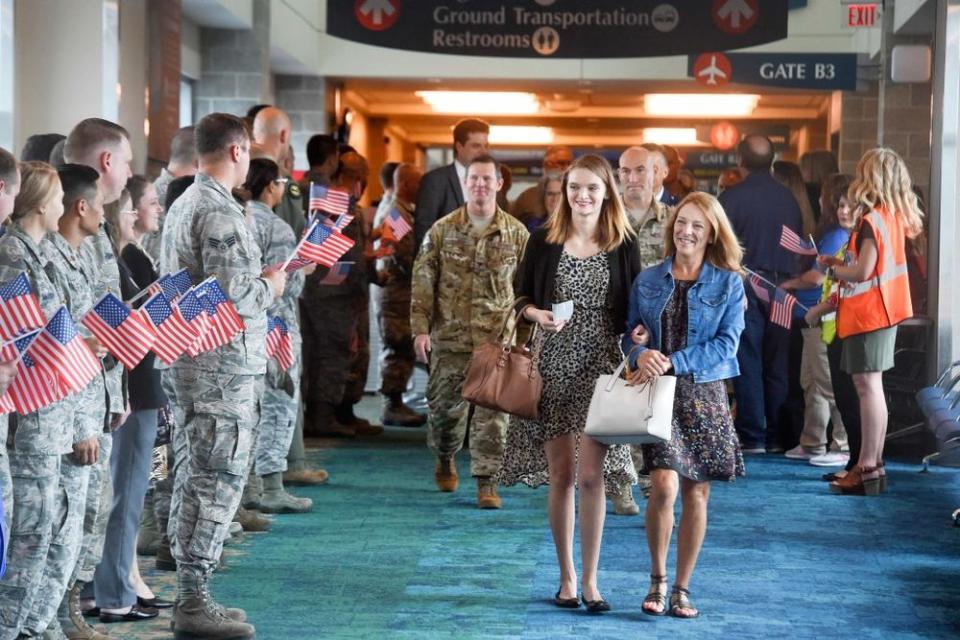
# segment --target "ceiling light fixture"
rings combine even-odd
[[[690,146],[699,145],[696,128],[643,128],[643,141],[646,143],[664,144],[682,146]]]
[[[644,109],[647,116],[703,117],[707,118],[716,117],[744,117],[752,114],[761,96],[754,94],[647,94],[644,99]]]
[[[531,93],[519,92],[480,92],[458,91],[416,91],[415,94],[426,102],[435,112],[457,114],[534,114],[539,111],[540,105],[536,95]]]
[[[490,129],[489,140],[490,144],[501,145],[513,144],[524,145],[547,144],[554,142],[554,130],[549,127],[527,126],[508,126],[492,125]]]

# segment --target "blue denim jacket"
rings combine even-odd
[[[692,374],[696,383],[715,381],[739,376],[737,354],[741,333],[744,327],[745,292],[742,278],[738,273],[716,268],[705,261],[698,280],[688,291],[687,347],[670,355],[674,376]],[[674,279],[672,275],[672,257],[643,271],[635,279],[630,296],[626,331],[622,339],[623,353],[630,353],[631,348],[635,348],[630,357],[631,365],[635,365],[638,355],[647,348],[662,349],[661,322],[663,312],[674,290]],[[639,324],[644,324],[651,336],[647,347],[637,347],[631,342],[629,334]]]

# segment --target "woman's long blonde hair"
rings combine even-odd
[[[20,190],[14,201],[14,208],[10,217],[10,221],[17,221],[32,213],[36,212],[50,201],[59,182],[59,176],[55,168],[46,162],[38,161],[28,161],[19,164],[21,175]]]
[[[902,219],[908,238],[915,238],[923,232],[922,214],[915,194],[912,189],[912,183],[909,172],[902,158],[893,149],[878,147],[865,152],[858,163],[855,177],[851,184],[848,194],[848,199],[859,217],[874,209],[884,208]]]
[[[711,226],[711,233],[706,249],[705,260],[715,267],[744,274],[742,266],[743,251],[722,206],[715,197],[707,193],[694,191],[690,193],[677,205],[668,218],[664,232],[665,245],[664,250],[665,257],[673,257],[676,253],[676,247],[673,236],[673,229],[680,211],[688,204],[695,206],[701,211]]]
[[[589,154],[577,158],[563,175],[561,201],[556,210],[550,214],[544,226],[547,232],[547,242],[554,244],[563,244],[573,231],[572,212],[567,196],[567,188],[570,172],[576,169],[586,169],[601,179],[606,191],[597,226],[596,241],[603,251],[611,252],[634,234],[625,210],[619,196],[616,179],[609,163],[601,156]]]

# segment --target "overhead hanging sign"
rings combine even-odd
[[[688,75],[705,87],[718,88],[730,82],[779,87],[830,90],[855,90],[857,86],[857,54],[745,53],[727,53],[714,52],[688,56]]]
[[[647,57],[688,54],[706,50],[730,50],[762,44],[786,38],[789,0],[639,0],[628,2],[621,0],[443,0],[427,3],[418,0],[327,0],[327,31],[330,35],[356,42],[395,49],[457,55],[508,57],[599,58]]]

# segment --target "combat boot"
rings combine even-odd
[[[176,561],[172,555],[169,539],[164,534],[158,547],[155,562],[155,568],[159,571],[177,571]]]
[[[323,469],[303,469],[301,470],[284,472],[283,477],[283,484],[290,486],[312,486],[326,483],[329,479],[329,475],[327,471]]]
[[[254,638],[255,630],[251,624],[232,619],[227,613],[225,609],[213,601],[204,584],[200,592],[179,600],[174,610],[172,625],[175,640],[249,640]]]
[[[640,510],[634,498],[631,485],[626,483],[609,492],[609,496],[612,501],[614,514],[625,516],[631,516],[639,514]]]
[[[65,593],[57,612],[57,620],[51,623],[51,625],[58,623],[63,635],[70,640],[112,640],[111,636],[99,632],[87,623],[81,611],[79,595],[82,585],[77,583]]]
[[[426,416],[418,413],[405,404],[403,402],[401,394],[390,394],[384,396],[381,414],[381,422],[387,425],[406,427],[419,427],[426,423]]]
[[[314,503],[308,498],[295,497],[284,490],[281,472],[264,475],[262,479],[264,490],[260,502],[260,509],[265,513],[305,513],[311,511]]]
[[[337,420],[333,405],[326,402],[320,402],[313,405],[313,409],[305,419],[304,430],[304,435],[310,437],[340,437],[353,438],[356,434],[353,428]]]
[[[502,506],[502,501],[496,491],[496,483],[489,477],[477,477],[477,484],[478,489],[477,496],[477,500],[478,508],[483,509],[500,509]]]
[[[244,532],[264,532],[269,530],[271,525],[271,521],[252,511],[240,507],[235,515],[234,520],[242,525]]]
[[[245,509],[259,509],[260,499],[263,487],[259,476],[251,471],[248,475],[247,481],[244,487],[241,504]]]
[[[453,456],[447,457],[442,456],[437,458],[435,473],[435,481],[438,488],[441,492],[453,492],[457,490],[459,480]]]
[[[140,555],[155,556],[162,537],[155,515],[153,504],[153,492],[149,491],[146,496],[139,529],[137,537],[137,553]]]
[[[69,640],[63,631],[59,623],[58,619],[54,618],[50,623],[45,631],[39,637],[45,640]]]

